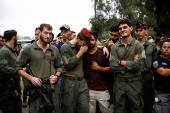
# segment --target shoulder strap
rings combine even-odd
[[[95,62],[99,63],[100,58],[101,56],[102,50],[100,49],[98,49],[98,52],[96,57]],[[92,75],[93,71],[92,69],[88,78],[87,83],[89,83],[89,81]]]
[[[52,49],[51,54],[51,64],[50,68],[51,72],[50,77],[53,73],[53,68],[52,68],[54,65],[54,51]],[[51,91],[54,92],[55,91],[54,86],[54,84],[51,84]]]
[[[130,47],[128,52],[124,55],[125,56],[121,58],[123,59],[126,59],[130,53],[133,48],[136,47],[138,41],[135,40],[135,41],[134,45]]]

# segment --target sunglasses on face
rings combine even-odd
[[[111,36],[117,37],[118,35],[110,33]]]

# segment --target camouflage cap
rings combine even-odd
[[[69,25],[64,24],[64,26],[63,24],[60,28],[60,30],[69,30],[70,32],[71,29]]]

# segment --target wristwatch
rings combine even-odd
[[[118,63],[118,65],[121,65],[121,60],[119,60]]]

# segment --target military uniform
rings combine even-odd
[[[113,99],[114,109],[114,113],[142,113],[143,105],[142,89],[142,85],[140,79],[141,73],[140,69],[143,64],[143,61],[145,57],[145,53],[144,48],[141,43],[133,39],[130,44],[127,44],[126,48],[125,45],[121,43],[121,40],[114,44],[111,49],[110,62],[110,66],[111,70],[115,72],[116,78],[113,87]],[[126,61],[127,68],[123,66],[118,64],[118,60],[122,60]],[[134,62],[134,58],[137,53],[139,56],[138,60],[135,60]]]
[[[14,49],[9,47],[8,45],[4,44],[5,45],[1,48],[0,53],[0,76],[1,74],[4,79],[5,76],[9,76],[6,78],[9,79],[8,77],[12,77],[12,79],[13,79],[15,83],[13,84],[15,84],[14,89],[15,95],[18,95],[18,100],[14,99],[14,97],[12,95],[10,90],[8,89],[3,89],[3,91],[1,91],[2,97],[2,109],[3,113],[16,113],[21,112],[21,104],[20,91],[19,80],[19,76],[15,74],[14,73],[14,65],[16,61],[17,56]],[[0,85],[1,86],[3,86],[4,85],[1,80]]]
[[[151,71],[151,69],[152,59],[156,56],[157,50],[156,46],[152,43],[151,43],[146,40],[147,41],[143,44],[145,51],[146,59],[144,61],[144,65],[141,71],[142,71],[142,85],[143,89],[142,93],[143,91],[144,106],[143,113],[152,113],[153,103],[153,91],[152,87],[153,81],[153,77],[151,76],[153,76],[150,71]]]
[[[61,57],[58,50],[55,46],[49,44],[49,48],[47,48],[45,54],[43,51],[37,44],[37,42],[32,43],[34,44],[28,45],[21,53],[21,55],[20,59],[16,62],[15,67],[15,72],[19,71],[17,70],[23,70],[21,69],[27,65],[28,63],[34,77],[40,78],[42,81],[46,81],[50,79],[48,78],[53,74],[54,76],[56,73],[57,72],[62,72],[62,68]],[[54,98],[51,89],[51,84],[48,82],[43,84],[47,86],[47,92],[46,94],[49,99],[51,103],[56,105],[54,108],[55,113],[59,113],[59,103],[60,105],[59,93],[60,91],[59,86],[57,82],[54,84],[55,91],[54,93]],[[34,101],[30,103],[30,112],[33,113],[45,113],[45,108],[39,109],[40,106],[44,104],[44,102],[41,96],[38,96]],[[51,67],[51,56],[52,50],[54,53],[54,65]],[[31,96],[34,91],[34,88],[30,90],[30,94]],[[53,68],[53,70],[52,74],[50,68]]]
[[[79,50],[78,49],[78,48],[70,43],[69,40],[66,40],[66,43],[61,47],[61,51],[62,59],[64,65],[66,69],[69,69],[64,74],[62,78],[61,88],[62,96],[62,112],[65,113],[73,113],[75,108],[76,108],[78,113],[88,113],[89,111],[88,106],[89,108],[89,92],[87,83],[85,79],[84,78],[83,64],[83,60],[82,56],[78,61],[78,58],[76,56]]]

